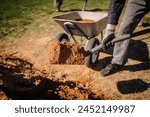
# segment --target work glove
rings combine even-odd
[[[106,51],[109,47],[113,46],[113,43],[110,42],[115,38],[114,30],[106,30],[106,32],[103,40],[102,41],[102,47],[103,51]]]

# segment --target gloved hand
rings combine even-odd
[[[102,39],[102,43],[103,47],[102,46],[103,50],[104,51],[105,51],[111,46],[113,46],[113,43],[110,42],[115,38],[114,30],[106,30],[106,31],[103,41]]]

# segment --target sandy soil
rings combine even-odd
[[[150,74],[149,53],[150,41],[147,39],[141,40],[143,39],[133,40],[131,43],[130,54],[129,59],[125,67],[123,67],[121,71],[106,77],[102,77],[99,72],[99,71],[109,63],[112,57],[112,53],[111,49],[108,53],[101,53],[98,61],[96,65],[93,69],[87,68],[83,63],[83,56],[79,53],[80,47],[74,45],[74,44],[70,46],[66,44],[67,48],[68,46],[74,54],[66,56],[64,56],[71,59],[65,59],[69,61],[65,63],[63,58],[61,62],[57,52],[61,49],[59,44],[59,46],[52,44],[51,46],[52,39],[46,36],[42,38],[33,38],[23,39],[15,43],[5,43],[5,47],[1,45],[0,62],[0,99],[87,99],[144,99],[150,99]],[[73,59],[75,59],[75,63],[70,63]],[[148,34],[144,37],[147,38]],[[59,64],[55,64],[53,63],[61,63]],[[52,62],[53,64],[49,64]]]
[[[55,56],[61,55],[56,53],[60,49],[60,44],[51,43],[53,41],[47,37],[39,39],[26,41],[26,43],[23,42],[17,45],[13,51],[13,49],[9,52],[2,52],[0,56],[0,72],[1,70],[0,77],[1,78],[0,85],[1,90],[0,93],[0,98],[3,99],[150,99],[150,92],[149,88],[150,78],[150,68],[149,64],[147,64],[134,60],[129,59],[129,61],[125,67],[119,72],[109,76],[103,77],[99,74],[99,70],[103,68],[111,59],[111,55],[107,53],[102,53],[97,64],[93,69],[87,68],[84,64],[77,60],[73,65],[69,65],[74,63],[69,62],[71,59],[66,63],[62,62],[61,64],[50,64],[50,59],[54,58],[52,50],[56,50],[54,52]],[[71,48],[73,52],[77,52],[77,46],[73,44],[73,48],[67,45],[67,47]],[[81,54],[77,53],[75,57],[73,55],[72,59],[78,57],[79,59],[83,59],[82,58]],[[139,59],[143,59],[146,61],[147,57],[143,58],[137,58]],[[56,44],[59,45],[56,49]],[[145,49],[143,47],[142,50],[141,51]],[[54,60],[59,60],[58,58]],[[51,48],[51,52],[49,49]]]
[[[75,64],[79,65],[83,65],[84,63],[84,48],[78,44],[74,44],[69,42],[61,42],[53,40],[49,42],[49,57],[48,57],[51,65],[52,64],[68,64],[72,65],[71,64],[75,65]]]

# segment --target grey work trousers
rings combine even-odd
[[[118,32],[118,36],[122,36],[123,35],[132,33],[135,29],[136,28],[140,21],[144,16],[144,15],[150,11],[150,0],[129,0],[127,6],[123,19],[123,20],[120,27]],[[111,62],[113,64],[124,65],[127,61],[128,46],[129,46],[130,39],[128,40],[122,41],[115,44],[113,54],[113,58]]]

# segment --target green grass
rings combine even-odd
[[[32,3],[31,0],[0,0],[0,38],[1,38],[7,35],[11,35],[13,31],[14,32],[19,33],[19,31],[25,29],[27,25],[28,25],[38,18],[38,17],[43,16],[49,14],[53,12],[52,4],[51,0],[32,0]]]
[[[1,39],[6,36],[16,36],[24,30],[26,30],[30,24],[34,22],[35,20],[55,12],[55,9],[53,5],[53,0],[32,0],[32,3],[31,0],[0,0],[0,39]],[[108,5],[108,1],[110,0],[93,0],[95,1],[89,0],[86,9],[89,10],[106,10]],[[72,1],[68,0],[64,0],[63,7],[62,5],[62,10],[67,11],[75,10],[76,9],[81,10],[83,2],[83,0],[74,0]]]
[[[46,17],[51,15],[51,14],[55,12],[55,9],[53,4],[53,0],[0,0],[0,39],[2,39],[5,37],[9,36],[16,37],[29,28],[30,24],[34,23],[36,20],[42,17]],[[108,9],[109,0],[89,0],[87,6],[86,5],[86,10],[97,11],[107,11]],[[62,10],[65,12],[67,12],[75,10],[82,10],[83,0],[64,0],[64,2],[62,6]],[[143,20],[147,23],[150,23],[150,15],[147,15],[147,17]]]
[[[108,9],[108,6],[109,0],[88,0],[88,2],[86,6],[86,10],[100,11],[103,10],[101,11],[106,10]],[[83,0],[74,0],[70,2],[69,0],[64,0],[64,4],[63,4],[62,8],[64,11],[77,10],[81,10],[82,8],[82,6],[84,2]]]

